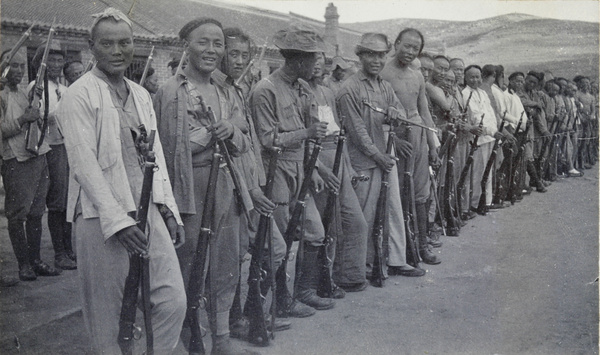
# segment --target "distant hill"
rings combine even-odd
[[[425,50],[435,53],[442,53],[452,57],[462,57],[467,64],[503,64],[509,73],[516,70],[526,71],[530,69],[549,70],[557,76],[564,76],[570,78],[578,74],[586,74],[598,79],[599,55],[599,23],[549,19],[523,14],[513,13],[476,21],[455,21],[420,19],[399,19],[369,22],[340,24],[341,26],[363,32],[381,32],[387,34],[393,42],[399,31],[406,27],[413,27],[422,31],[426,39]]]

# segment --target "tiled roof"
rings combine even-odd
[[[186,22],[198,17],[212,17],[222,22],[224,27],[239,27],[248,33],[259,46],[271,41],[273,34],[278,30],[286,27],[289,21],[293,19],[309,23],[324,34],[325,23],[294,14],[285,14],[244,5],[234,4],[208,0],[2,0],[0,6],[3,23],[28,25],[33,21],[49,26],[56,15],[57,28],[79,32],[88,30],[92,23],[91,14],[100,12],[110,5],[128,14],[134,23],[134,34],[139,38],[174,40],[179,30]],[[348,58],[354,58],[353,50],[360,37],[360,33],[348,29],[340,28],[338,38],[340,54]],[[332,57],[335,53],[333,46],[330,46],[327,54]]]

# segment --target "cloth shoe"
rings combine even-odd
[[[388,271],[389,275],[394,276],[419,277],[422,276],[426,275],[426,271],[420,268],[407,267],[395,266],[388,266]]]
[[[67,250],[66,253],[67,257],[68,257],[75,262],[77,262],[77,258],[75,252],[71,250]]]
[[[213,343],[211,351],[211,355],[260,355],[260,353],[258,352],[243,348],[238,344],[234,342],[226,335],[220,336],[213,336]]]
[[[423,262],[430,265],[436,265],[441,263],[441,259],[436,255],[432,252],[431,248],[428,244],[424,247],[420,247],[419,251]]]
[[[332,298],[335,299],[342,299],[344,298],[346,294],[345,290],[339,287],[339,286],[332,282],[332,290],[333,290],[331,299]]]
[[[361,283],[337,285],[346,292],[360,292],[364,290],[368,287],[369,281],[365,281]]]
[[[41,276],[57,276],[61,274],[61,270],[55,268],[38,259],[33,262],[32,268],[36,275]]]
[[[57,255],[56,254],[54,263],[55,267],[64,270],[73,270],[77,269],[77,265],[75,261],[68,257],[66,253],[63,254]]]
[[[19,279],[22,281],[33,281],[37,279],[37,276],[33,269],[31,265],[27,263],[19,266]]]
[[[11,287],[16,285],[19,283],[19,279],[14,277],[8,276],[3,276],[1,277],[0,278],[0,287]]]

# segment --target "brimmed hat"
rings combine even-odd
[[[387,53],[390,51],[391,47],[386,35],[379,33],[364,33],[361,38],[361,42],[356,46],[355,50],[355,54],[359,55],[361,53],[366,51],[377,52],[383,52]]]
[[[274,45],[283,50],[293,50],[305,52],[325,52],[325,44],[322,38],[317,33],[315,29],[305,24],[297,23],[292,23],[286,29],[278,31],[273,38]]]
[[[42,58],[46,45],[47,41],[44,41],[36,50],[36,52],[32,60],[32,63],[36,66],[38,66]],[[65,54],[61,48],[60,41],[54,39],[50,41],[49,50],[49,54],[53,54],[54,53],[64,55]]]
[[[345,61],[342,57],[338,56],[337,56],[333,58],[332,63],[332,69],[334,70],[339,66],[342,70],[346,70],[350,68],[351,66],[350,64]]]

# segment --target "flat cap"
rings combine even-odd
[[[338,66],[343,70],[349,69],[351,66],[351,64],[350,64],[343,59],[343,58],[339,56],[335,56],[332,61],[332,68],[335,70]]]
[[[291,23],[286,29],[278,31],[273,38],[274,45],[283,50],[293,50],[305,52],[325,52],[325,44],[322,38],[317,33],[315,29],[308,25],[300,23]]]
[[[362,35],[360,43],[355,47],[355,53],[358,55],[363,52],[367,51],[376,52],[384,52],[386,53],[390,51],[391,47],[386,35],[379,33],[366,33]]]

